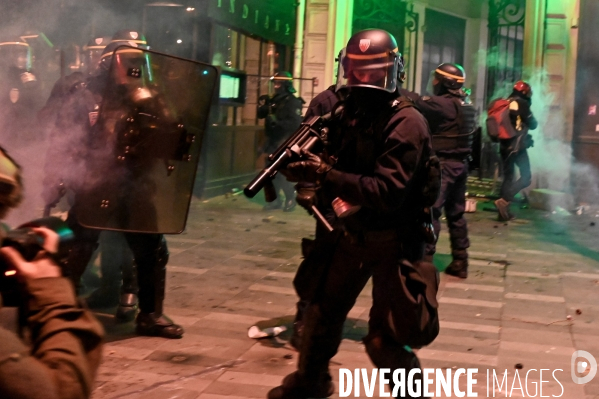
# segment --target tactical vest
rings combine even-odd
[[[477,126],[476,115],[476,108],[471,104],[465,103],[456,97],[455,100],[458,105],[458,115],[457,120],[458,124],[457,128],[450,129],[445,131],[434,132],[433,139],[433,148],[436,153],[440,153],[448,151],[456,152],[470,153],[473,145],[474,135]]]

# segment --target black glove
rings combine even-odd
[[[261,95],[258,99],[258,106],[262,106],[266,105],[270,103],[270,97],[267,95]]]
[[[307,210],[310,215],[313,213],[312,206],[316,205],[317,201],[316,192],[317,194],[317,186],[313,185],[307,185],[300,183],[295,186],[296,192],[296,202],[302,207]]]
[[[524,140],[525,148],[529,148],[534,147],[534,141],[533,137],[529,134],[527,134],[524,138]]]
[[[281,173],[286,177],[288,181],[295,182],[304,182],[315,183],[318,185],[323,181],[327,173],[332,169],[332,165],[328,164],[320,157],[306,150],[302,149],[301,153],[302,159],[301,161],[290,163],[286,169],[282,169]]]

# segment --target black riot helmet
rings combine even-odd
[[[138,31],[132,30],[122,29],[124,30],[120,30],[113,35],[111,42],[117,42],[123,45],[133,45],[133,47],[148,48],[147,42],[145,36]]]
[[[295,93],[296,91],[292,84],[293,78],[290,72],[284,71],[276,73],[270,78],[274,88],[275,93],[278,94],[286,92],[291,93]]]
[[[395,38],[388,32],[378,29],[371,29],[358,32],[351,37],[346,46],[346,53],[341,62],[343,68],[339,68],[346,80],[345,87],[363,87],[383,90],[392,93],[397,89],[397,83],[403,71],[403,58],[399,52]]]
[[[83,48],[83,59],[84,67],[88,75],[94,74],[98,68],[100,63],[101,57],[106,46],[110,43],[111,39],[108,37],[97,37],[90,40]]]
[[[32,63],[32,53],[30,45],[20,38],[9,38],[9,39],[0,41],[0,61],[5,67],[12,68],[25,72],[31,71]]]
[[[136,103],[146,100],[152,96],[150,89],[154,80],[152,66],[150,57],[150,53],[138,47],[134,47],[117,42],[111,42],[104,50],[100,63],[99,71],[101,76],[107,77],[118,89],[121,94],[126,96]]]
[[[442,63],[435,69],[433,79],[433,95],[440,95],[446,92],[455,93],[461,89],[465,81],[466,74],[464,70],[460,65],[451,63]]]

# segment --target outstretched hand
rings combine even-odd
[[[44,238],[43,250],[31,261],[26,261],[17,250],[11,247],[4,247],[0,248],[0,255],[4,257],[10,265],[16,269],[18,277],[23,280],[29,280],[41,278],[58,277],[62,275],[60,267],[56,263],[47,253],[56,253],[58,248],[59,238],[57,233],[47,228],[41,227],[36,228],[32,228],[33,231]]]

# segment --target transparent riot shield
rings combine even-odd
[[[93,228],[131,232],[160,233],[181,233],[185,228],[204,132],[206,128],[218,74],[217,69],[213,66],[133,47],[118,47],[113,55],[97,121],[89,121],[94,125],[87,162],[86,186],[78,194],[75,207],[78,219],[82,225]]]

